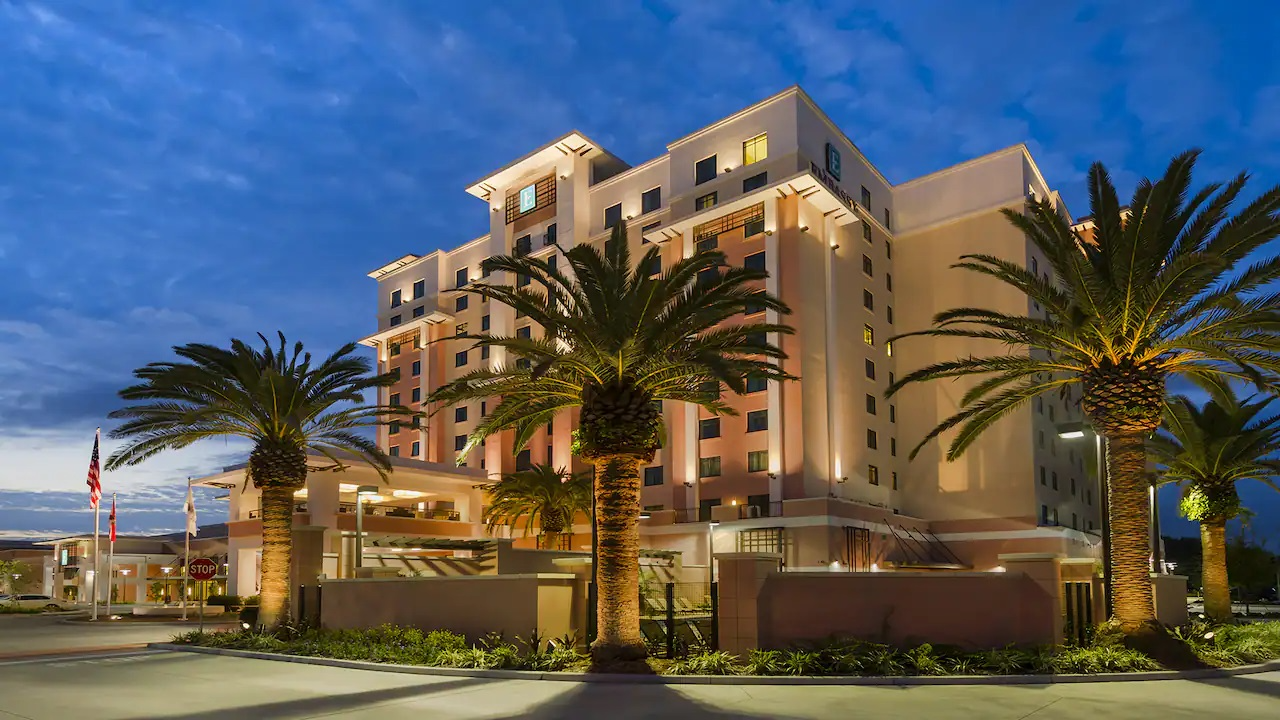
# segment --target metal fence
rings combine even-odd
[[[1084,645],[1090,641],[1094,625],[1091,582],[1064,582],[1063,587],[1063,603],[1065,620],[1064,635],[1067,642]]]
[[[669,659],[683,656],[695,651],[718,649],[718,587],[716,583],[643,583],[640,592],[640,628],[650,655]],[[589,644],[596,637],[596,589],[593,582],[588,587],[587,630]]]

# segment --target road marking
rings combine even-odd
[[[49,652],[0,658],[0,666],[31,665],[42,664],[54,667],[65,667],[81,664],[98,664],[110,662],[129,662],[143,657],[162,653],[163,651],[146,649],[144,645],[131,645],[112,648],[97,648],[88,650]]]

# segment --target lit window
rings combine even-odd
[[[721,475],[721,459],[719,456],[699,458],[699,477],[703,478],[710,477],[717,477]]]
[[[878,486],[880,484],[878,467],[874,465],[868,465],[867,474],[869,484]]]
[[[893,354],[893,345],[891,341],[886,341],[885,346],[885,351],[887,356],[892,358]]]
[[[661,187],[656,187],[642,193],[641,200],[641,213],[643,214],[651,212],[661,207]]]
[[[712,155],[696,162],[695,167],[695,184],[701,184],[714,179],[717,174],[717,155]]]
[[[712,192],[705,195],[698,197],[695,202],[695,210],[704,210],[714,207],[718,202],[718,192]]]
[[[768,470],[768,454],[767,450],[761,450],[748,452],[747,458],[748,472],[763,472]]]
[[[875,345],[874,329],[868,324],[864,324],[863,337],[865,345]]]
[[[746,418],[747,432],[751,432],[764,431],[768,429],[768,410],[757,410],[755,411],[749,411]]]
[[[622,206],[620,202],[609,207],[604,210],[604,227],[611,228],[621,222],[622,216]]]
[[[743,164],[746,165],[765,160],[767,157],[767,133],[763,133],[743,142]]]

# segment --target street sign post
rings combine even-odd
[[[188,563],[188,573],[190,578],[200,582],[201,593],[199,612],[199,630],[203,633],[204,610],[207,586],[207,582],[216,576],[218,567],[214,561],[208,558],[195,558]]]

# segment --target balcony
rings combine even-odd
[[[461,522],[462,520],[460,512],[453,509],[441,508],[419,510],[411,507],[387,506],[385,507],[371,504],[364,507],[365,516],[404,518]],[[349,514],[353,515],[357,512],[355,503],[344,503],[339,504],[338,508],[339,514]]]

